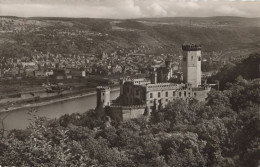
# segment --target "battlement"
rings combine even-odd
[[[151,82],[151,81],[145,78],[131,78],[127,77],[129,78],[123,78],[120,80],[124,81],[120,83],[129,82],[130,82],[134,84],[135,85],[141,85],[150,84]]]
[[[183,44],[182,46],[182,50],[185,51],[198,51],[202,49],[202,46],[201,45],[193,44]]]
[[[184,84],[168,83],[159,83],[155,84],[150,84],[146,85],[147,92],[148,91],[163,90],[174,90],[179,89],[184,86],[185,86]]]
[[[97,86],[96,89],[99,90],[110,90],[110,87],[108,86]]]
[[[127,106],[112,104],[114,105],[109,106],[112,108],[116,108],[127,109],[134,109],[145,108],[146,107],[145,103],[144,105],[127,105]]]

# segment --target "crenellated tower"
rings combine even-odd
[[[182,45],[183,55],[183,77],[184,83],[188,83],[192,84],[192,87],[197,87],[201,85],[201,49],[202,49],[201,45],[191,44],[184,44],[186,45]]]
[[[96,88],[97,94],[97,107],[101,105],[101,103],[103,107],[108,106],[110,106],[110,88],[106,86],[99,86]]]

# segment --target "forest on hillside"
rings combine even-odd
[[[252,53],[254,54],[250,54],[249,57],[243,60],[237,64],[228,63],[221,68],[218,73],[212,76],[208,79],[210,81],[208,82],[213,82],[217,80],[219,81],[220,89],[222,90],[229,84],[225,84],[228,83],[233,82],[238,76],[242,76],[243,78],[251,80],[256,78],[260,78],[260,53]]]
[[[236,71],[239,76],[225,83],[225,87],[221,91],[213,90],[210,92],[206,102],[199,102],[195,100],[191,100],[188,104],[180,99],[169,103],[165,108],[151,114],[151,118],[145,118],[137,119],[126,122],[115,122],[108,119],[101,118],[93,111],[82,114],[65,115],[57,119],[39,118],[35,116],[36,120],[25,130],[13,130],[2,134],[0,141],[0,165],[7,166],[82,166],[105,167],[111,166],[126,167],[132,166],[145,167],[155,167],[159,166],[166,167],[170,166],[181,167],[185,166],[190,167],[206,166],[221,167],[259,167],[260,155],[260,80],[256,77],[249,77]],[[260,59],[260,54],[255,54],[244,60],[244,65],[252,59],[256,61]],[[234,67],[238,70],[239,64]],[[253,66],[247,64],[249,68]]]

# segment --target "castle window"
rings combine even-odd
[[[173,90],[173,96],[175,96],[175,92]]]
[[[160,92],[158,92],[158,98],[162,97],[161,96]]]
[[[153,104],[153,100],[150,100],[150,103]]]
[[[199,61],[201,61],[201,57],[199,55],[198,60]]]
[[[184,91],[184,95],[186,98],[186,91]]]
[[[191,56],[191,59],[193,59],[193,56]]]
[[[179,96],[181,97],[182,96],[182,92],[179,92]]]
[[[191,94],[189,91],[189,96],[190,98]]]
[[[168,102],[168,99],[166,99],[166,102]]]
[[[150,93],[150,98],[153,98],[153,93]]]
[[[103,92],[103,97],[105,95]]]
[[[194,96],[196,96],[196,92],[194,92]]]
[[[168,92],[165,92],[165,97],[168,97]]]

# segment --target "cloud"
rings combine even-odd
[[[240,15],[245,15],[247,14],[243,11],[236,9],[238,8],[227,6],[221,6],[217,8],[214,10],[222,15],[237,15],[242,16]]]
[[[83,17],[106,18],[127,18],[150,17],[161,17],[184,16],[204,17],[209,16],[227,15],[253,17],[260,17],[259,7],[260,9],[260,0],[256,0],[253,2],[248,2],[225,0],[210,0],[206,1],[194,0],[0,0],[0,15],[6,15],[30,17],[34,16],[61,17]]]
[[[157,17],[160,16],[158,17],[167,16],[167,12],[163,7],[156,3],[154,3],[148,7],[149,12],[150,10],[150,15],[153,16]]]
[[[178,6],[185,9],[192,9],[190,10],[195,9],[199,9],[200,8],[200,4],[199,6],[198,2],[191,1],[189,2],[181,2],[181,1],[177,3]]]

